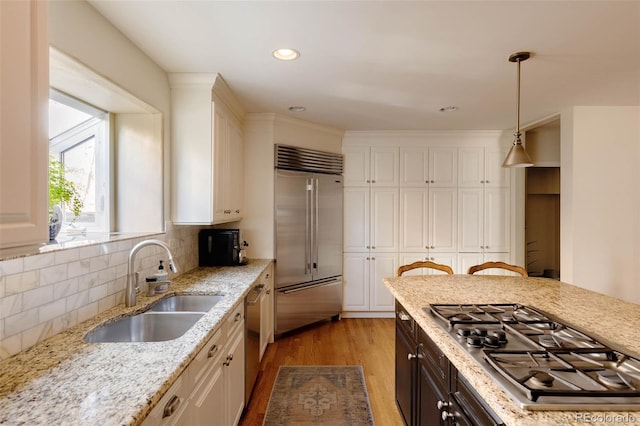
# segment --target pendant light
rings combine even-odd
[[[520,63],[530,58],[530,52],[517,52],[509,56],[509,62],[517,62],[517,111],[516,130],[514,134],[514,139],[513,144],[503,163],[503,167],[526,167],[533,166],[533,162],[522,144],[520,129]]]

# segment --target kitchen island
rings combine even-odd
[[[613,347],[636,357],[640,354],[640,340],[637,333],[640,328],[640,306],[551,279],[472,275],[434,275],[387,278],[384,282],[396,299],[416,321],[418,325],[437,346],[453,365],[467,380],[477,393],[506,425],[575,425],[588,423],[597,424],[640,424],[640,411],[534,411],[521,409],[514,402],[469,354],[465,352],[431,314],[422,309],[432,304],[482,304],[516,303],[533,307],[544,311],[567,323],[583,330],[593,337]]]
[[[121,304],[0,363],[0,425],[137,425],[141,423],[231,313],[244,309],[244,299],[251,286],[270,265],[271,260],[251,260],[246,266],[198,268],[175,278],[167,293],[150,297],[139,295],[137,305],[129,308]],[[139,343],[84,343],[83,338],[86,333],[98,325],[115,318],[140,312],[159,299],[171,293],[188,294],[225,294],[224,298],[182,336],[170,341]]]

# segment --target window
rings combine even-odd
[[[49,154],[65,166],[65,177],[74,184],[80,195],[83,205],[81,213],[76,217],[69,206],[65,206],[63,232],[70,234],[79,234],[87,232],[108,232],[110,228],[109,217],[110,206],[109,183],[109,114],[103,111],[60,92],[51,89],[49,107]]]

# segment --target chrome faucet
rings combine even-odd
[[[128,261],[127,282],[125,292],[125,306],[130,307],[136,305],[136,298],[139,291],[138,284],[137,275],[134,270],[134,262],[137,252],[145,246],[156,245],[164,248],[168,255],[168,262],[169,268],[173,273],[177,273],[178,269],[175,264],[170,250],[167,244],[160,240],[154,239],[148,239],[150,240],[145,240],[135,245],[131,250],[129,254]]]

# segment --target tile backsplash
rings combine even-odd
[[[166,233],[115,241],[0,261],[0,359],[4,359],[26,349],[47,338],[59,333],[124,302],[128,257],[131,248],[140,241],[151,238],[162,240],[169,245],[180,274],[198,266],[198,227],[174,226],[168,224]],[[141,249],[136,255],[135,268],[142,277],[153,275],[160,261],[167,259],[166,252],[158,246],[149,246]]]

